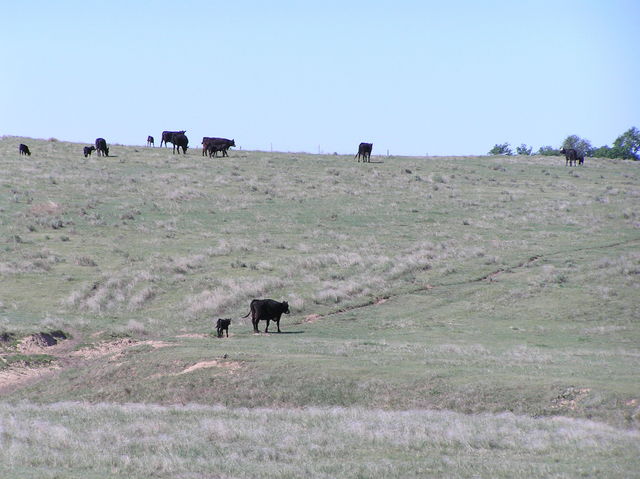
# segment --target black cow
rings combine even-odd
[[[203,137],[202,143],[203,147],[203,157],[207,152],[210,157],[215,155],[218,151],[222,151],[222,156],[228,156],[227,150],[231,147],[235,147],[236,145],[234,139],[230,140],[225,138],[207,137]]]
[[[231,320],[232,319],[223,319],[219,318],[216,323],[217,335],[218,339],[223,337],[223,332],[227,331],[226,332],[226,336],[229,337],[228,330]]]
[[[169,142],[173,143],[173,136],[179,134],[185,134],[187,130],[184,130],[180,131],[163,131],[162,133],[161,140],[161,144],[160,146],[162,147],[164,142],[165,148]]]
[[[265,320],[267,323],[265,330],[267,334],[270,321],[274,321],[276,323],[278,331],[280,334],[279,322],[282,314],[290,314],[288,302],[278,302],[272,299],[254,299],[250,304],[250,311],[244,318],[248,317],[250,314],[252,317],[252,322],[255,334],[259,332],[258,327],[259,320]]]
[[[578,152],[577,155],[577,161],[578,165],[582,165],[584,164],[584,160],[585,156],[583,153]]]
[[[365,162],[370,162],[370,158],[373,144],[369,143],[361,142],[359,145],[358,152],[356,156],[354,156],[354,160],[357,156],[359,162],[360,162],[360,158],[362,155],[362,161]]]
[[[565,162],[565,166],[570,165],[568,166],[572,166],[577,163],[577,162],[578,155],[575,149],[571,148],[567,149],[563,148],[559,151],[565,155],[566,160]]]
[[[96,150],[97,149],[93,146],[85,146],[83,149],[83,153],[85,158],[91,156],[92,152]]]
[[[97,155],[100,156],[109,156],[109,149],[105,140],[105,139],[101,138],[97,138],[95,141],[95,150],[97,151]]]
[[[152,136],[148,136],[147,140],[147,144],[148,148],[149,146],[153,147],[154,145],[154,137]]]
[[[21,155],[25,155],[30,156],[31,154],[31,153],[27,145],[23,144],[20,144],[19,147],[19,154]]]
[[[187,136],[183,133],[177,133],[172,136],[173,150],[174,155],[177,147],[178,155],[180,152],[180,148],[184,149],[183,150],[183,154],[185,154],[188,147],[188,140]]]
[[[220,143],[213,142],[209,142],[203,148],[203,154],[208,153],[209,157],[215,157],[217,156],[217,152],[222,152],[223,157],[224,155],[224,148],[222,144]]]

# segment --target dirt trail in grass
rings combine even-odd
[[[142,345],[148,345],[154,348],[166,347],[172,344],[161,341],[139,341],[129,338],[120,338],[110,341],[103,341],[77,350],[77,346],[83,342],[83,335],[75,331],[67,337],[57,339],[47,333],[37,333],[22,338],[18,343],[15,351],[6,351],[0,354],[0,359],[6,362],[8,358],[15,357],[16,353],[24,356],[0,371],[0,396],[9,392],[54,375],[64,369],[79,366],[86,362],[101,358],[111,361],[123,355],[126,350],[132,347]],[[41,356],[40,366],[36,367],[30,361],[33,356]]]
[[[77,348],[87,339],[91,341],[92,337],[86,338],[80,333],[76,331],[64,338],[52,339],[49,333],[38,333],[27,336],[18,341],[15,349],[0,351],[0,361],[6,362],[8,358],[14,357],[18,354],[23,356],[0,371],[0,396],[42,380],[54,380],[55,375],[66,369],[78,367],[95,360],[108,361],[118,361],[130,348],[147,345],[155,349],[181,345],[177,342],[169,342],[158,340],[147,340],[141,341],[130,338],[119,338],[108,341],[100,341],[85,347]],[[233,372],[241,367],[240,362],[213,360],[199,362],[187,368],[176,375],[186,374],[199,369],[215,367],[222,367]],[[182,334],[176,338],[207,337],[202,334]],[[30,362],[34,357],[45,358],[40,360],[38,367]]]

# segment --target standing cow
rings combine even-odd
[[[267,334],[270,321],[274,321],[277,326],[278,333],[282,332],[280,331],[279,322],[282,314],[290,314],[288,302],[279,302],[272,299],[253,299],[250,304],[250,312],[243,318],[245,318],[251,315],[254,332],[259,334],[258,324],[261,319],[267,322],[265,330]]]
[[[162,148],[164,142],[164,144],[165,148],[169,142],[173,143],[173,139],[174,135],[183,134],[183,136],[186,132],[186,130],[181,130],[183,131],[163,131],[161,137],[161,146]]]
[[[373,144],[369,143],[361,142],[359,145],[358,152],[356,156],[354,156],[354,160],[357,156],[359,163],[361,155],[362,157],[363,164],[365,162],[370,162],[370,158]]]
[[[230,140],[225,138],[209,137],[203,137],[202,143],[203,149],[202,155],[205,156],[206,153],[208,153],[210,157],[215,156],[218,151],[222,152],[222,157],[228,156],[227,150],[231,147],[235,147],[236,145],[234,139]]]
[[[154,137],[149,135],[147,139],[147,147],[154,147]]]
[[[184,149],[183,150],[183,154],[185,154],[188,147],[188,139],[186,135],[182,133],[177,133],[172,136],[173,150],[174,155],[177,147],[178,154],[180,154],[180,148]]]
[[[109,149],[106,142],[104,138],[97,138],[95,141],[95,149],[97,153],[97,156],[109,156]]]
[[[577,163],[577,161],[578,155],[575,149],[571,148],[567,149],[563,148],[559,151],[565,155],[565,166],[570,165],[568,166],[572,166]]]
[[[22,155],[30,156],[31,154],[31,153],[27,145],[23,144],[20,144],[19,147],[19,154]]]

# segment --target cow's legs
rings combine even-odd
[[[268,319],[266,320],[266,324],[265,333],[269,332],[268,331],[268,328],[270,323],[270,319]]]

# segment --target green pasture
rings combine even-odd
[[[82,157],[82,144],[8,137],[0,139],[0,337],[0,382],[22,363],[43,373],[32,380],[0,386],[0,444],[14,459],[0,462],[3,477],[56,477],[57,468],[66,468],[75,477],[638,477],[640,406],[640,212],[640,168],[636,162],[588,158],[584,167],[569,168],[557,157],[509,157],[427,158],[374,156],[370,164],[357,163],[351,156],[231,150],[228,158],[205,158],[197,148],[176,156],[168,149],[110,145],[111,157]],[[251,298],[288,300],[292,313],[281,320],[282,334],[254,334],[247,315]],[[57,329],[69,335],[65,352],[20,351],[20,338]],[[228,340],[214,337],[214,322],[217,317],[233,318]],[[123,444],[105,449],[103,443],[115,440],[81,424],[98,420]],[[130,346],[102,354],[86,352],[125,340]],[[42,457],[31,458],[43,431],[54,431],[42,441]],[[155,427],[138,431],[133,426],[147,416]],[[30,145],[32,157],[18,156],[20,142]],[[124,439],[133,434],[146,438],[141,446]],[[183,421],[199,431],[184,438]],[[48,360],[29,362],[24,353]],[[23,420],[26,430],[10,425]],[[253,467],[265,463],[262,475]],[[225,449],[234,451],[226,462]]]

